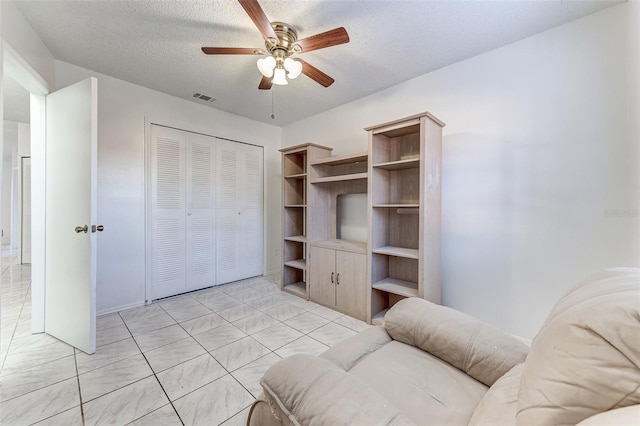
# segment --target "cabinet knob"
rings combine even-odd
[[[331,275],[331,282],[333,285],[334,281],[334,272],[332,272]]]
[[[336,277],[336,284],[338,285],[340,284],[339,279],[339,272]]]

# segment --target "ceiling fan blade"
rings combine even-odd
[[[294,43],[294,49],[298,45],[302,53],[329,47],[346,43],[350,41],[348,34],[344,27],[340,27],[335,29],[299,40]]]
[[[329,87],[335,80],[317,68],[311,65],[305,61],[300,59],[301,58],[296,58],[297,61],[301,62],[303,66],[302,69],[302,73],[306,75],[318,83],[325,87]]]
[[[272,85],[272,78],[267,77],[263,76],[258,88],[261,90],[267,90],[271,89]]]
[[[272,27],[270,22],[257,0],[238,0],[241,5],[252,20],[265,39],[269,39],[278,40],[278,37]]]
[[[263,55],[267,53],[261,49],[251,48],[242,48],[220,47],[201,47],[204,54],[211,55]]]

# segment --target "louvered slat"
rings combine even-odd
[[[181,207],[181,204],[183,192],[180,187],[181,184],[180,173],[182,155],[180,141],[163,138],[157,138],[157,154],[156,158],[157,166],[157,176],[156,174],[157,190],[156,207],[160,209],[176,209]]]

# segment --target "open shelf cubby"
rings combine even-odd
[[[368,176],[368,153],[357,153],[338,156],[334,156],[318,159],[311,162],[311,169],[310,183],[314,184],[338,182],[353,180],[366,180]]]

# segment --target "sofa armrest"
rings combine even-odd
[[[398,302],[386,313],[384,325],[389,335],[395,340],[418,347],[447,362],[488,386],[492,385],[499,378],[516,365],[524,361],[529,348],[514,337],[461,312],[417,298],[407,298]]]
[[[294,425],[306,424],[349,425],[413,425],[411,421],[398,411],[394,406],[378,393],[328,360],[308,355],[295,355],[277,362],[266,372],[261,381],[265,396],[271,406],[275,405],[280,409],[271,411],[284,413]]]

